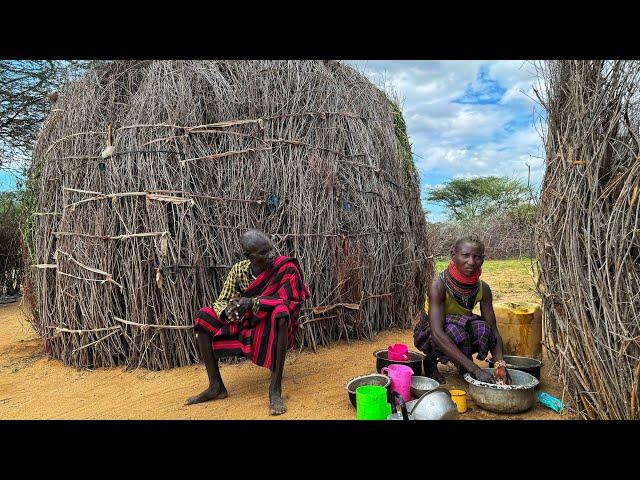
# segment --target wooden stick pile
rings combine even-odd
[[[191,321],[200,307],[212,304],[232,263],[242,260],[238,237],[249,228],[258,228],[272,235],[278,252],[299,258],[313,297],[301,313],[300,345],[314,347],[341,339],[364,338],[394,326],[408,327],[420,308],[432,270],[416,172],[408,171],[394,127],[394,113],[388,98],[355,70],[338,62],[312,61],[120,61],[96,69],[63,91],[43,128],[34,151],[30,178],[38,184],[31,279],[36,301],[33,323],[44,339],[45,351],[71,365],[96,367],[122,365],[160,369],[186,365],[198,360]]]
[[[540,273],[539,288],[542,295],[546,343],[552,352],[561,376],[575,407],[585,419],[639,419],[638,393],[640,376],[640,200],[638,196],[640,185],[639,97],[640,61],[553,61],[540,65],[540,75],[546,90],[538,95],[547,111],[546,154],[546,170],[538,212],[535,248]]]

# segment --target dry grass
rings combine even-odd
[[[494,302],[527,302],[540,303],[540,297],[536,290],[535,283],[531,268],[531,261],[528,259],[507,259],[505,260],[486,260],[483,265],[481,279],[490,286],[493,296]],[[448,260],[436,262],[436,273],[441,271],[448,265]]]

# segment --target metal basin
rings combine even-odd
[[[456,420],[459,416],[455,403],[451,399],[449,392],[440,388],[427,392],[419,398],[414,406],[409,413],[417,420]]]
[[[406,413],[407,411],[408,420],[415,420],[412,414],[408,413],[413,409],[417,400],[413,400],[405,403]],[[404,420],[403,411],[399,410],[391,414],[387,418],[387,420]]]
[[[397,412],[390,414],[387,418],[387,420],[404,420],[402,412]],[[415,420],[415,419],[410,413],[408,416],[408,420]]]
[[[356,408],[356,389],[361,386],[368,385],[375,385],[384,387],[388,389],[390,382],[389,377],[381,374],[370,374],[366,375],[358,376],[349,380],[345,386],[348,393],[351,404]],[[388,399],[390,398],[388,394]]]
[[[528,373],[512,369],[507,369],[512,381],[512,386],[491,384],[479,381],[473,378],[469,373],[465,373],[464,378],[469,383],[469,388],[468,392],[476,404],[482,408],[493,412],[502,413],[519,413],[530,409],[535,404],[535,387],[539,384],[539,380]],[[483,370],[493,373],[493,369],[488,368]]]
[[[418,399],[406,403],[400,406],[404,411],[400,411],[393,413],[386,418],[389,420],[453,420],[458,419],[458,413],[456,407],[447,391],[441,389],[438,389],[427,392]],[[406,415],[402,414],[406,411]]]
[[[426,393],[439,387],[441,385],[437,381],[429,377],[413,375],[411,378],[411,385],[410,389],[411,393],[414,397],[419,398]]]
[[[544,366],[543,362],[535,358],[520,356],[513,356],[505,355],[503,358],[507,364],[507,367],[528,373],[540,380],[541,370],[542,366]],[[490,368],[494,368],[494,363],[493,359],[487,359]]]

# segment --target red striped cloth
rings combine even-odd
[[[288,346],[292,346],[297,328],[300,304],[310,296],[309,291],[303,280],[302,272],[296,259],[280,255],[275,261],[272,268],[262,272],[242,293],[243,297],[258,297],[257,312],[246,312],[240,322],[228,322],[223,312],[219,317],[212,308],[204,307],[198,313],[194,321],[197,327],[207,331],[212,337],[212,348],[216,357],[237,356],[245,356],[257,365],[271,369],[275,353],[277,320],[284,317],[288,318]]]

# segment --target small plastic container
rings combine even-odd
[[[459,413],[465,413],[467,410],[467,406],[466,393],[464,390],[451,389],[449,392],[453,401],[456,405],[456,407]]]
[[[388,359],[394,361],[408,361],[408,347],[404,344],[393,344],[388,347]]]
[[[537,398],[539,402],[558,413],[561,413],[564,408],[564,404],[557,398],[550,395],[545,392],[541,391],[537,393]]]
[[[357,420],[385,420],[391,412],[391,405],[387,403],[387,391],[385,387],[370,385],[361,386],[356,389],[356,416]]]
[[[382,368],[381,373],[387,375],[391,379],[390,388],[391,392],[396,392],[400,394],[405,402],[410,401],[411,397],[410,389],[411,387],[411,379],[413,372],[411,368],[405,365],[393,364],[388,367]]]

